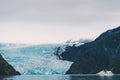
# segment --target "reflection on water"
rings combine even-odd
[[[102,78],[102,76],[92,75],[22,75],[18,76],[0,76],[0,80],[120,80],[120,75],[110,76],[112,77],[107,77],[103,76]]]
[[[71,80],[70,77],[71,76],[59,75],[22,75],[18,76],[2,76],[0,79],[1,80]]]

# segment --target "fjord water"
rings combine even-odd
[[[7,44],[4,44],[0,45],[0,52],[5,59],[18,71],[23,75],[15,76],[0,76],[0,80],[120,80],[120,75],[108,76],[89,75],[60,75],[65,73],[69,68],[71,66],[72,62],[61,60],[54,54],[56,47],[60,47],[59,46],[63,47],[65,46],[60,44],[56,44],[38,45],[25,45]]]
[[[110,76],[104,76],[90,75],[21,75],[19,76],[2,76],[1,75],[0,80],[120,80],[120,75]]]

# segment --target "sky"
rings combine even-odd
[[[120,25],[120,0],[0,0],[0,42],[11,43],[21,43],[32,44],[51,43],[62,43],[68,40],[72,39],[76,40],[81,39],[94,39],[99,36],[102,32],[106,31],[106,30],[114,28]]]

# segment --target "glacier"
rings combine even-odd
[[[22,74],[33,74],[31,75],[36,74],[46,75],[55,74],[65,74],[65,73],[69,68],[71,66],[72,62],[61,60],[53,53],[55,53],[55,49],[58,47],[65,47],[65,44],[49,44],[33,45],[17,44],[0,44],[0,54],[2,54],[2,55],[5,59],[6,60],[18,71]]]

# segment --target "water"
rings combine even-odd
[[[0,80],[120,80],[120,75],[108,76],[110,77],[106,76],[102,77],[103,76],[91,75],[22,75],[18,76],[2,76],[1,75]]]

